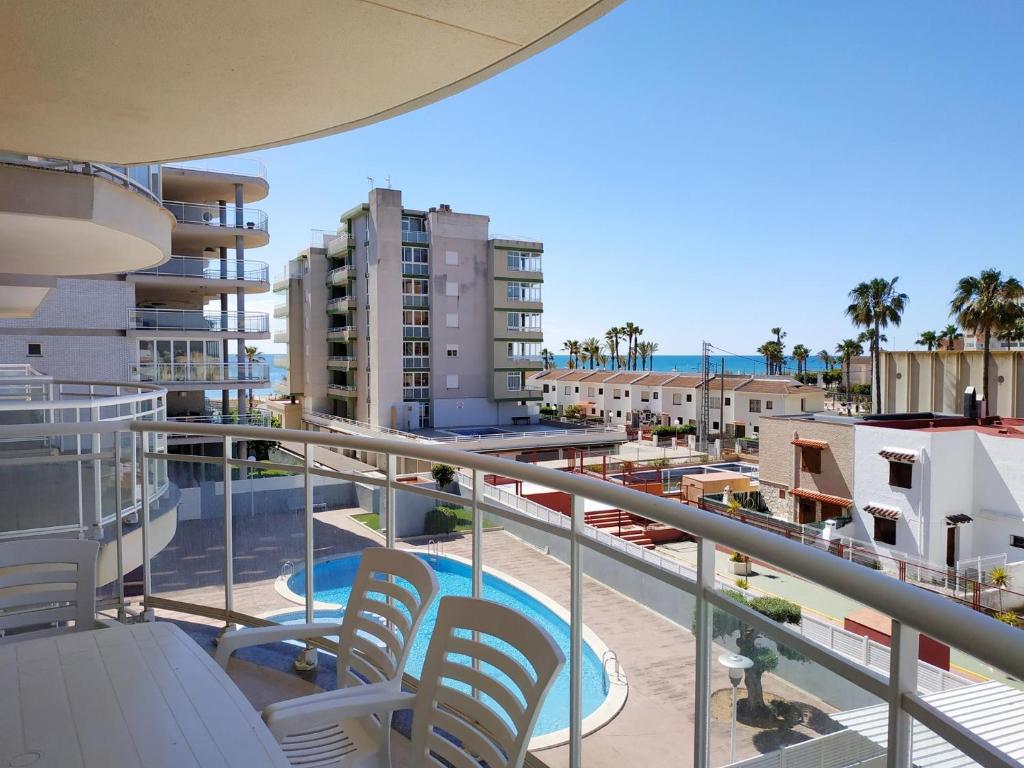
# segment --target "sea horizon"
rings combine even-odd
[[[756,354],[748,355],[717,355],[710,358],[712,372],[717,372],[724,361],[725,372],[749,375],[765,375],[765,361]],[[648,360],[647,370],[658,372],[698,373],[702,370],[702,355],[666,355],[659,354]],[[825,370],[824,365],[820,358],[813,356],[807,360],[807,370],[812,372]],[[787,357],[783,367],[784,373],[795,373],[796,367],[795,361],[791,357]],[[561,368],[567,367],[568,355],[557,353],[554,357],[556,365]],[[589,362],[580,367],[589,368]],[[595,365],[595,370],[601,367]]]

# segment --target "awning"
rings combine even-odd
[[[960,513],[961,514],[956,514],[947,516],[946,519],[951,525],[959,525],[973,522],[973,518],[968,515]]]
[[[822,450],[828,448],[828,442],[823,440],[806,439],[802,438],[797,438],[791,441],[792,445],[804,448],[812,448]]]
[[[789,492],[794,496],[827,504],[838,506],[845,508],[850,507],[854,501],[846,498],[801,488],[794,488]]]
[[[901,517],[901,513],[898,508],[880,504],[869,503],[863,506],[864,511],[876,517],[892,520],[896,520]]]
[[[880,456],[887,460],[906,463],[912,463],[916,461],[919,454],[915,451],[897,448],[884,448],[878,452]]]
[[[575,404],[579,406],[584,406],[595,407],[596,403],[592,401],[580,401]]]

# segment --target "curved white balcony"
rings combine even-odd
[[[203,201],[222,200],[234,202],[236,198],[236,188],[241,188],[244,204],[256,202],[267,197],[269,190],[265,163],[255,158],[239,157],[222,157],[206,160],[162,165],[163,195],[169,199]]]
[[[203,310],[133,308],[129,310],[128,327],[130,331],[143,331],[163,333],[183,332],[192,333],[217,334],[229,337],[242,337],[269,338],[269,316],[265,313]]]
[[[258,362],[197,363],[189,362],[176,362],[174,363],[146,363],[134,364],[129,367],[129,377],[130,381],[151,382],[162,384],[173,390],[195,390],[216,389],[222,386],[235,385],[250,387],[266,385],[270,379],[269,364]]]
[[[163,207],[171,213],[177,223],[173,232],[173,244],[176,249],[200,249],[208,247],[235,248],[237,237],[241,237],[246,248],[264,247],[269,241],[267,213],[257,208],[239,208],[233,205],[221,205],[164,200]]]
[[[173,218],[160,204],[159,199],[149,188],[127,173],[106,165],[0,154],[0,250],[4,255],[0,272],[22,276],[70,276],[126,272],[158,265],[170,255]]]
[[[206,259],[202,257],[172,256],[169,260],[159,265],[131,273],[127,278],[136,284],[210,288],[211,293],[219,293],[230,289],[241,288],[247,293],[265,293],[269,284],[269,265],[263,261],[224,259]]]

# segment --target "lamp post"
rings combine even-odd
[[[741,655],[729,653],[721,655],[718,660],[721,665],[727,669],[732,687],[731,718],[730,754],[731,754],[730,762],[735,762],[737,707],[737,689],[744,676],[744,671],[753,666],[753,660]]]

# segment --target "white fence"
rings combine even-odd
[[[886,764],[886,750],[854,730],[843,730],[779,749],[775,751],[730,764],[732,768],[852,768],[858,766],[873,768]]]

